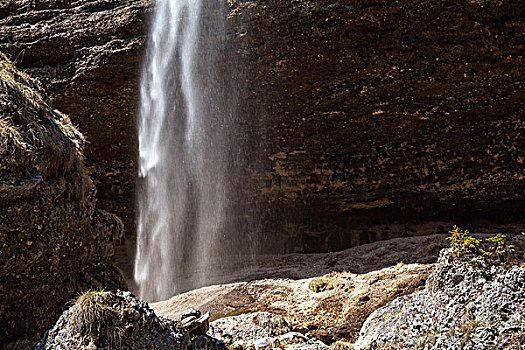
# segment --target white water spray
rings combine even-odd
[[[235,141],[235,98],[231,90],[230,78],[224,73],[223,46],[225,35],[224,22],[226,17],[221,0],[157,0],[141,79],[140,102],[140,113],[138,121],[139,159],[137,250],[134,273],[140,296],[148,300],[166,299],[179,292],[204,285],[220,263],[228,259],[220,256],[228,248],[220,247],[226,241],[225,236],[235,230],[230,218],[234,202],[240,200],[230,178],[235,175],[232,168],[237,166],[234,160],[242,146],[242,142]]]

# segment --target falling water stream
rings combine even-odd
[[[236,97],[232,75],[227,73],[224,57],[225,23],[226,16],[224,6],[220,0],[157,0],[151,24],[140,87],[140,112],[138,120],[139,155],[139,175],[137,195],[138,214],[137,223],[137,248],[134,277],[140,296],[150,301],[168,298],[179,292],[205,285],[212,274],[230,258],[225,256],[228,251],[242,249],[249,251],[249,247],[239,247],[238,241],[251,241],[234,235],[240,231],[232,213],[241,199],[233,180],[243,152],[243,143],[238,134],[239,130],[236,126]]]

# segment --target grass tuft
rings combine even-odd
[[[103,290],[88,291],[80,295],[74,303],[70,323],[70,329],[73,336],[79,336],[82,338],[81,345],[87,345],[92,344],[102,346],[109,350],[116,349],[120,349],[122,344],[122,338],[125,332],[122,328],[115,324],[115,311],[111,306],[111,293]]]
[[[99,334],[107,325],[110,314],[108,306],[105,303],[107,296],[109,293],[102,290],[98,291],[89,291],[82,294],[77,298],[73,306],[70,326],[73,333],[88,334]]]

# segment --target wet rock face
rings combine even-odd
[[[252,141],[259,151],[251,169],[263,186],[252,193],[262,193],[267,219],[264,229],[268,244],[262,248],[274,251],[328,251],[391,237],[448,230],[448,221],[473,223],[477,217],[496,224],[522,222],[524,183],[522,175],[524,167],[523,77],[520,71],[524,35],[523,8],[518,1],[478,1],[462,0],[425,2],[406,0],[395,2],[357,1],[229,1],[228,44],[230,57],[245,64],[237,68],[246,84],[238,105]],[[0,49],[16,59],[19,66],[45,79],[58,107],[71,114],[91,142],[86,153],[102,207],[122,215],[130,238],[134,235],[133,186],[136,173],[136,145],[134,125],[140,62],[152,0],[55,1],[12,0],[0,6]],[[445,221],[444,225],[419,225],[434,220]]]
[[[82,290],[88,288],[125,286],[121,274],[112,266],[113,242],[121,237],[123,232],[122,222],[115,216],[96,208],[94,196],[95,189],[86,171],[83,160],[84,136],[74,128],[67,116],[53,109],[38,82],[18,71],[0,53],[0,267],[2,277],[0,281],[0,344],[19,338],[33,339],[54,323],[61,312],[64,304]]]
[[[523,311],[525,307],[525,296],[522,291],[525,286],[525,266],[520,265],[509,268],[491,265],[481,261],[474,263],[459,260],[453,256],[449,250],[443,250],[435,270],[427,281],[425,290],[414,294],[401,297],[374,312],[365,322],[361,330],[359,339],[355,345],[359,349],[403,349],[410,348],[447,349],[516,349],[525,339],[523,335],[525,331]]]
[[[512,2],[454,0],[426,2],[410,1],[391,2],[322,0],[314,2],[284,1],[254,1],[251,8],[238,2],[238,11],[251,18],[252,23],[243,39],[248,52],[250,76],[262,83],[253,88],[251,97],[265,106],[269,132],[268,143],[270,170],[267,174],[267,185],[276,231],[283,226],[291,238],[288,249],[328,250],[400,235],[410,235],[412,231],[439,230],[439,226],[421,227],[416,224],[432,220],[471,222],[480,217],[497,222],[523,221],[523,215],[517,209],[523,203],[524,131],[523,77],[518,70],[525,30],[523,8]],[[395,222],[406,223],[407,227],[393,228]]]
[[[53,328],[48,332],[37,346],[37,350],[82,348],[129,349],[186,349],[189,341],[189,334],[176,322],[157,317],[147,303],[135,297],[129,292],[115,291],[117,292],[89,292],[80,297],[72,307],[64,312]]]

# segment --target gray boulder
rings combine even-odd
[[[37,350],[64,349],[100,349],[188,349],[189,335],[187,331],[181,328],[178,322],[159,317],[154,312],[147,303],[135,297],[129,292],[116,291],[114,292],[88,292],[79,297],[73,306],[63,313],[54,327],[48,332],[37,346]]]
[[[525,344],[525,266],[519,265],[510,267],[490,264],[480,259],[469,261],[457,259],[448,248],[442,251],[434,272],[429,278],[423,291],[398,298],[371,314],[362,327],[359,338],[355,345],[356,349],[405,349],[409,348],[426,349],[522,349],[521,344]]]

